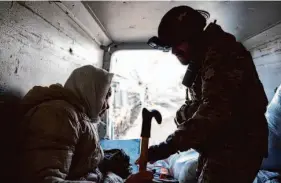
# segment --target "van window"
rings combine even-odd
[[[143,106],[150,110],[155,109],[159,111],[162,115],[163,120],[161,125],[156,124],[154,120],[152,126],[150,144],[155,144],[165,140],[167,136],[173,132],[176,128],[174,121],[174,119],[176,112],[184,102],[185,98],[185,88],[181,83],[187,67],[181,65],[175,56],[169,53],[153,50],[139,50],[135,51],[119,51],[113,54],[111,62],[111,70],[115,75],[113,79],[113,96],[111,100],[111,107],[109,113],[109,119],[113,127],[113,139],[131,139],[140,138],[142,119],[141,113]]]

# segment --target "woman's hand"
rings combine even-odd
[[[153,173],[148,171],[142,171],[140,172],[139,172],[135,174],[130,175],[126,181],[124,182],[127,183],[152,183],[153,177]]]

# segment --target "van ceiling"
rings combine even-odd
[[[224,30],[235,35],[239,41],[244,41],[253,36],[258,34],[281,21],[281,2],[258,2],[224,1],[212,1],[214,2],[206,1],[185,1],[181,2],[177,1],[148,2],[132,1],[96,1],[92,2],[86,1],[85,4],[92,9],[96,17],[104,27],[106,32],[111,39],[116,42],[146,42],[151,37],[157,34],[157,27],[162,17],[167,11],[173,7],[181,5],[187,5],[197,9],[202,9],[208,11],[211,15],[210,21],[216,19],[218,24],[221,25]]]

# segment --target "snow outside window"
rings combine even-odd
[[[161,125],[156,124],[154,120],[152,125],[150,145],[156,144],[164,140],[176,129],[176,125],[174,123],[174,119],[176,112],[184,102],[185,98],[185,88],[181,83],[186,70],[186,67],[180,64],[176,57],[169,53],[153,50],[139,50],[137,51],[118,51],[112,56],[111,65],[111,71],[115,74],[112,85],[113,93],[111,101],[111,107],[109,113],[109,119],[114,129],[112,130],[114,139],[133,139],[140,138],[142,119],[141,113],[143,106],[150,110],[153,109],[157,109],[162,115],[163,120]]]

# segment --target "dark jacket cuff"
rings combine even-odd
[[[166,140],[166,141],[161,143],[158,145],[151,146],[148,150],[148,161],[151,162],[152,162],[165,159],[169,157],[171,155],[177,152],[177,149],[173,146],[171,136]]]

